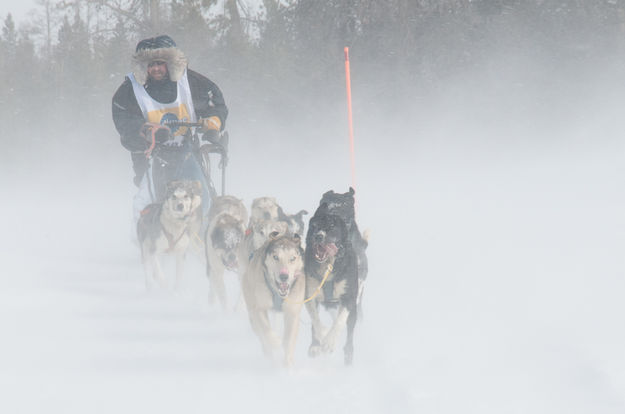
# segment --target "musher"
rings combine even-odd
[[[190,151],[190,145],[182,140],[187,127],[175,127],[169,128],[165,125],[170,121],[201,122],[202,140],[216,142],[224,128],[228,112],[222,93],[217,85],[204,76],[187,68],[187,59],[170,36],[161,35],[139,41],[133,56],[133,72],[128,74],[112,99],[112,116],[123,146],[130,151],[135,174],[134,183],[139,188],[133,203],[133,214],[136,222],[141,211],[149,204],[160,200],[166,179],[192,179],[201,181],[203,189],[203,209],[205,216],[209,206],[208,184],[198,161]],[[150,147],[153,133],[160,151],[158,160],[146,157],[146,151]],[[159,162],[161,168],[153,169],[154,162]]]

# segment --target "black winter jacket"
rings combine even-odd
[[[143,151],[147,148],[147,142],[139,134],[141,127],[146,121],[137,102],[130,79],[126,78],[116,92],[112,100],[112,115],[115,126],[120,135],[120,139],[123,146],[132,152]],[[188,80],[197,119],[213,116],[218,116],[222,124],[222,131],[225,126],[228,110],[221,91],[216,84],[197,72],[187,69]],[[162,103],[172,102],[176,99],[177,87],[175,82],[169,80],[159,81],[147,81],[145,87],[147,92],[154,99]]]

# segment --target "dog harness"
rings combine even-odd
[[[162,210],[162,204],[151,204],[141,211],[140,214],[145,220],[149,222],[153,225],[159,222],[160,214]],[[185,223],[185,227],[180,236],[176,238],[163,227],[159,226],[162,233],[166,238],[168,242],[168,248],[166,251],[167,254],[173,252],[177,244],[182,238],[185,234],[189,234],[188,233],[189,228],[187,223]],[[190,216],[188,215],[182,218],[187,220]]]
[[[168,232],[163,228],[162,227],[162,231],[166,238],[168,242],[169,246],[167,251],[165,252],[169,253],[173,252],[177,244],[188,231],[188,229],[185,225],[185,229],[183,230],[178,238],[174,239],[173,235]]]
[[[323,303],[326,305],[337,305],[339,301],[338,298],[334,298],[334,286],[335,282],[333,278],[332,280],[327,281],[327,282],[323,287],[323,294],[324,292]]]

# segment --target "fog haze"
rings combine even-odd
[[[200,259],[191,257],[183,289],[146,292],[138,247],[133,243],[131,206],[134,193],[130,158],[110,122],[110,99],[125,72],[115,73],[100,93],[103,98],[40,123],[27,117],[10,120],[14,139],[5,133],[0,182],[2,187],[0,257],[5,266],[0,279],[0,326],[4,327],[0,358],[0,387],[8,391],[0,404],[3,412],[41,412],[78,413],[206,411],[408,413],[623,413],[625,409],[625,279],[624,122],[625,68],[620,39],[584,28],[569,28],[550,38],[512,17],[494,23],[486,37],[464,39],[466,47],[451,47],[443,35],[425,41],[418,66],[378,57],[357,43],[352,49],[352,87],[355,138],[357,219],[361,229],[370,229],[369,274],[363,301],[364,314],[356,326],[354,367],[343,368],[341,346],[333,355],[309,360],[310,321],[303,310],[294,370],[287,370],[265,359],[244,313],[224,313],[207,304],[208,286]],[[230,161],[227,170],[227,192],[243,199],[248,207],[256,196],[275,196],[287,212],[314,211],[324,191],[346,192],[351,182],[342,49],[336,49],[336,64],[322,72],[313,66],[236,68],[189,53],[190,65],[220,84],[229,107]],[[229,293],[238,294],[235,275],[229,275]],[[180,47],[186,51],[197,47],[182,39]]]
[[[36,5],[36,1],[19,1],[12,0],[8,1],[4,1],[0,6],[0,15],[3,19],[10,13],[18,21],[24,21],[27,17],[30,11],[34,9]]]

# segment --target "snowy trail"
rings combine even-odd
[[[29,190],[35,185],[10,186],[12,197],[2,204],[1,274],[0,281],[0,389],[7,390],[0,402],[0,411],[21,413],[202,412],[221,409],[227,412],[380,413],[622,413],[625,407],[625,345],[624,266],[621,255],[625,244],[624,198],[622,188],[623,164],[618,151],[596,147],[540,156],[524,153],[496,160],[449,155],[448,148],[432,147],[399,154],[378,169],[363,170],[359,214],[363,228],[371,228],[370,277],[365,293],[365,318],[356,326],[355,367],[344,369],[340,349],[327,358],[312,361],[305,356],[310,337],[307,314],[303,313],[294,370],[287,371],[265,360],[244,314],[223,314],[206,304],[207,286],[200,264],[190,265],[184,289],[177,294],[165,289],[147,293],[136,247],[130,241],[129,207],[132,191],[120,195],[119,182],[131,182],[127,177],[70,177],[54,170],[36,195]],[[318,200],[320,193],[309,188],[290,193],[277,187],[275,195],[292,209],[306,207],[300,200]],[[254,184],[231,174],[232,187],[251,195]],[[387,154],[379,153],[363,161],[384,160]],[[61,177],[66,185],[55,185]]]
[[[3,387],[12,391],[4,399],[3,405],[24,412],[168,412],[182,410],[186,412],[205,412],[217,406],[235,412],[252,409],[262,412],[285,412],[294,410],[291,404],[304,400],[309,401],[303,412],[313,412],[329,399],[333,401],[331,412],[340,412],[347,409],[379,411],[386,405],[386,392],[380,393],[378,372],[373,372],[367,367],[344,371],[340,357],[311,362],[305,360],[303,348],[298,354],[300,367],[289,373],[265,360],[244,316],[240,314],[224,314],[208,308],[189,292],[177,296],[169,291],[144,292],[141,268],[129,263],[108,265],[94,260],[73,263],[74,268],[66,266],[64,274],[57,274],[54,281],[45,278],[45,273],[55,266],[52,259],[33,267],[31,274],[23,274],[25,280],[3,286],[0,296],[3,310],[0,320],[4,329],[0,381]],[[304,326],[300,339],[300,349],[305,345],[308,328]],[[326,387],[332,387],[331,395],[327,395]]]
[[[342,351],[322,360],[308,361],[305,351],[310,339],[308,316],[303,314],[297,354],[297,367],[289,372],[265,359],[244,313],[224,313],[206,304],[208,288],[200,263],[192,259],[181,291],[158,289],[147,293],[137,250],[124,232],[116,236],[106,235],[112,224],[125,229],[125,218],[94,222],[88,217],[75,216],[76,223],[68,229],[63,222],[13,223],[16,238],[23,242],[19,247],[6,238],[2,258],[6,270],[0,282],[0,324],[3,328],[2,352],[0,356],[0,386],[8,391],[1,405],[15,412],[101,413],[120,412],[205,412],[217,408],[232,412],[292,412],[296,405],[299,412],[343,412],[347,411],[379,412],[392,405],[405,412],[411,403],[404,388],[393,387],[394,380],[381,371],[376,341],[361,332],[359,357],[370,362],[346,371],[342,364]],[[51,206],[69,217],[67,202],[58,201]],[[104,208],[97,199],[80,207],[93,211]],[[39,240],[28,249],[26,241]],[[22,206],[12,206],[27,215]]]

